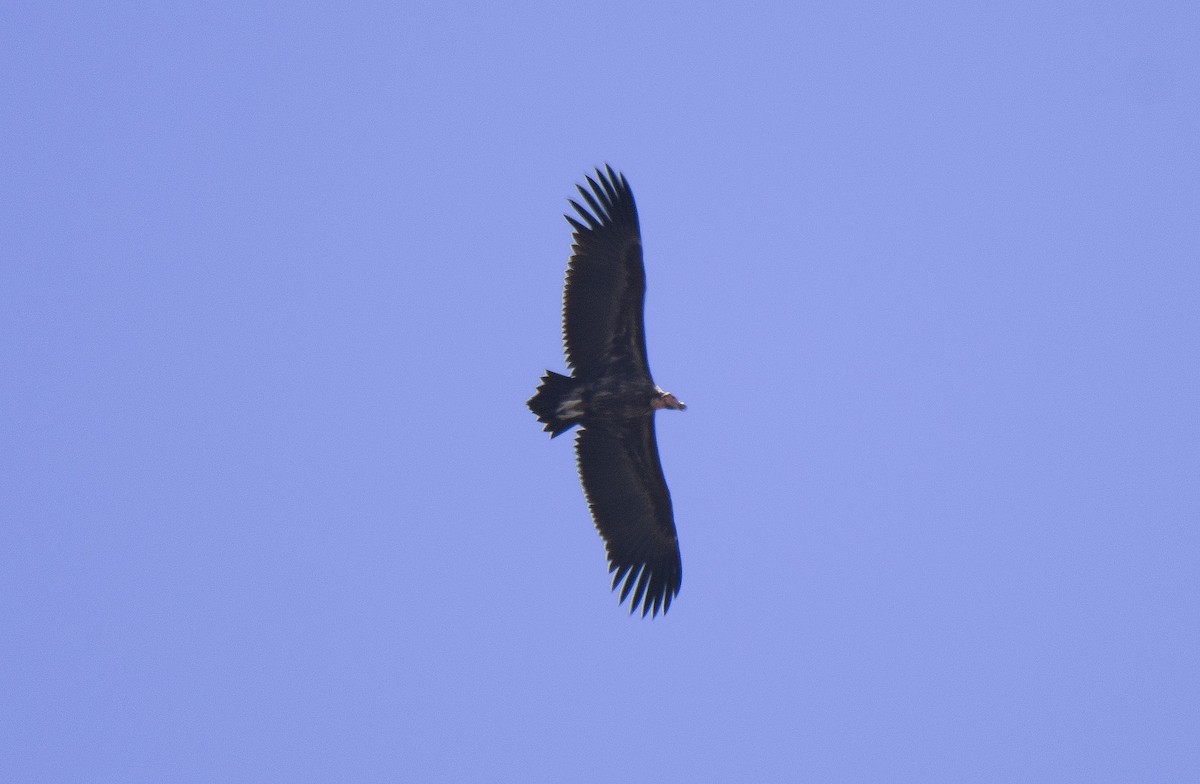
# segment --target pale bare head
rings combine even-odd
[[[651,401],[652,408],[657,409],[672,409],[681,411],[686,410],[686,405],[680,401],[672,394],[658,388],[658,396]]]

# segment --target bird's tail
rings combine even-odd
[[[578,415],[571,417],[562,416],[561,409],[562,403],[577,392],[577,381],[573,378],[547,370],[535,394],[527,403],[530,409],[544,425],[544,430],[551,433],[553,438],[578,423]]]

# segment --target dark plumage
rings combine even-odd
[[[564,295],[563,331],[568,365],[574,369],[571,377],[548,371],[528,405],[554,437],[576,425],[583,427],[575,440],[578,469],[595,524],[606,544],[614,590],[621,585],[620,602],[631,596],[631,613],[641,606],[642,615],[666,612],[681,586],[682,568],[670,496],[659,461],[653,414],[663,408],[684,410],[686,406],[654,384],[647,361],[643,317],[645,278],[639,225],[635,202],[625,177],[608,168],[587,179],[590,190],[577,186],[584,204],[570,200],[579,217],[565,216],[575,230]]]

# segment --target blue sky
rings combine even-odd
[[[533,781],[1112,782],[1200,780],[1200,579],[1200,13],[1194,3],[832,4],[402,4],[17,5],[0,33],[3,90],[0,167],[0,410],[0,779],[8,781]],[[617,606],[565,438],[550,442],[524,406],[544,368],[563,370],[558,312],[569,240],[565,200],[590,167],[609,162],[628,175],[641,211],[649,285],[647,327],[655,379],[690,405],[659,416],[659,444],[680,528],[685,581],[668,617],[646,622]]]

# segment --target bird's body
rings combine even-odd
[[[555,396],[553,407],[542,407],[552,398],[534,399],[530,404],[539,419],[547,423],[547,429],[555,436],[574,425],[618,424],[623,421],[651,415],[654,411],[664,408],[686,409],[669,393],[665,393],[648,378],[629,377],[618,374],[608,374],[595,379],[578,379],[549,372],[540,388],[561,383],[561,396]],[[549,379],[564,379],[563,383]]]
[[[583,222],[566,215],[575,232],[564,297],[563,331],[571,377],[548,371],[528,405],[553,437],[579,424],[576,451],[580,475],[596,527],[606,542],[614,588],[621,584],[621,602],[632,593],[631,612],[641,605],[643,615],[667,611],[681,584],[682,570],[671,501],[659,460],[654,427],[654,412],[664,408],[684,410],[684,405],[653,382],[646,357],[643,314],[645,283],[640,231],[635,203],[626,179],[609,168],[588,179],[591,191],[578,187],[586,206],[570,201]]]

